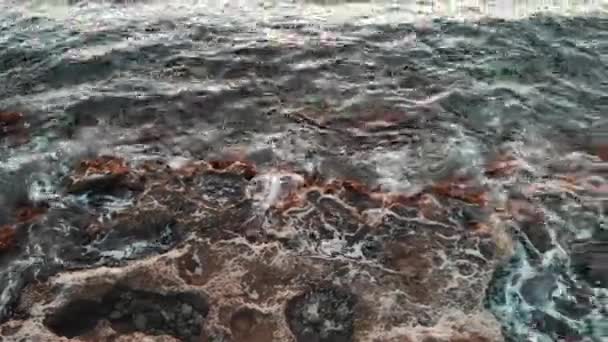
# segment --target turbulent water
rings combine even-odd
[[[450,222],[492,221],[500,211],[510,213],[499,225],[511,238],[509,258],[484,271],[492,279],[482,305],[496,316],[506,341],[603,341],[608,335],[608,228],[605,215],[608,192],[608,19],[600,12],[572,15],[543,14],[508,20],[478,16],[463,19],[430,15],[384,3],[340,5],[279,2],[265,5],[250,1],[225,4],[181,1],[157,2],[5,2],[0,3],[0,111],[23,113],[24,124],[15,129],[7,120],[0,127],[0,226],[13,224],[10,213],[24,201],[52,207],[44,223],[21,225],[17,234],[23,243],[18,252],[0,252],[0,320],[14,319],[19,295],[28,284],[68,270],[81,270],[165,253],[174,247],[175,232],[161,230],[152,244],[123,236],[111,236],[87,245],[86,253],[71,246],[85,244],[82,235],[73,234],[85,212],[101,219],[132,205],[131,195],[91,196],[61,192],[62,180],[75,162],[101,153],[119,155],[133,163],[164,157],[174,169],[190,160],[209,160],[244,154],[262,170],[293,168],[294,173],[260,173],[245,186],[260,220],[270,208],[305,181],[300,174],[317,173],[328,179],[349,179],[386,193],[413,194],[447,179],[468,179],[485,188],[492,211],[449,203]],[[355,248],[341,238],[321,239],[318,246],[298,245],[296,251],[313,251],[319,259],[336,257],[374,264],[374,245]],[[219,204],[229,206],[233,188],[225,178],[210,186],[212,193],[223,193]],[[348,219],[344,217],[332,226],[340,237]],[[298,306],[325,293],[293,299]],[[351,310],[350,295],[333,292]],[[306,314],[287,313],[288,319],[306,321]],[[290,231],[273,232],[281,242]],[[297,334],[306,329],[292,324],[289,328]],[[58,219],[63,211],[74,219]],[[334,341],[347,341],[343,335],[335,335]],[[145,300],[154,301],[153,295],[141,295]]]

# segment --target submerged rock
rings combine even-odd
[[[572,298],[564,299],[566,298],[555,298],[554,301],[556,309],[561,314],[574,319],[579,319],[591,313],[594,306],[591,297],[593,292],[588,287],[587,289],[579,287],[575,284],[572,285],[574,294],[573,294]]]
[[[608,241],[590,241],[583,243],[579,243],[574,246],[572,253],[572,264],[576,271],[593,286],[608,287]]]
[[[164,294],[125,288],[117,286],[104,295],[99,301],[89,299],[75,300],[69,302],[45,318],[44,323],[49,329],[58,335],[71,338],[84,335],[94,330],[100,320],[107,320],[111,325],[113,329],[121,333],[143,332],[152,335],[168,335],[176,337],[182,341],[197,341],[201,331],[203,321],[209,310],[208,305],[205,300],[189,293],[174,293]],[[180,309],[187,304],[191,308],[187,313]]]
[[[345,342],[352,341],[354,317],[353,309],[356,303],[356,296],[341,288],[326,288],[316,289],[302,294],[292,299],[287,303],[286,316],[291,330],[295,336],[298,342]]]
[[[557,287],[557,277],[553,274],[545,273],[533,277],[524,281],[521,290],[522,297],[531,305],[536,306],[541,306],[550,300],[553,292]]]
[[[555,340],[575,340],[573,341],[580,340],[581,337],[576,330],[568,325],[567,323],[560,320],[539,310],[534,310],[532,313],[532,323],[542,332],[548,335]]]

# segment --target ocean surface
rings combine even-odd
[[[483,298],[483,308],[494,314],[506,341],[606,341],[608,335],[608,20],[605,3],[587,1],[552,4],[514,2],[280,1],[0,1],[0,112],[22,113],[23,126],[0,120],[0,226],[13,224],[11,212],[22,198],[76,214],[91,209],[90,195],[66,195],[59,189],[72,164],[97,153],[119,155],[133,163],[160,157],[178,163],[245,153],[259,165],[285,165],[339,179],[351,179],[388,193],[413,193],[444,180],[467,179],[485,187],[492,214],[479,208],[465,211],[450,203],[454,221],[464,216],[480,221],[502,212],[500,227],[510,239],[509,257],[497,264]],[[89,269],[101,265],[62,251],[82,242],[69,232],[78,222],[22,226],[21,249],[15,253],[0,252],[0,322],[11,320],[21,292],[32,281],[73,269]],[[171,250],[133,244],[130,252],[100,251],[110,259],[129,254],[134,259]],[[106,216],[130,205],[128,198],[95,199]],[[310,250],[327,259],[341,253],[338,241]],[[269,207],[283,189],[274,188],[270,177],[269,194],[259,203]]]

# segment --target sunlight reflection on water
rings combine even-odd
[[[608,12],[608,0],[181,0],[168,2],[155,0],[35,0],[26,2],[13,0],[14,5],[49,15],[73,15],[76,7],[84,5],[114,3],[120,12],[122,5],[139,6],[145,12],[153,12],[160,7],[165,15],[178,14],[185,10],[205,9],[205,13],[209,13],[232,17],[237,14],[241,18],[256,21],[269,20],[278,16],[294,16],[309,19],[319,18],[323,21],[340,22],[362,19],[366,21],[372,19],[397,22],[411,21],[424,16],[433,16],[473,19],[484,17],[496,17],[506,19],[516,19],[540,13],[556,13],[560,15],[583,15],[604,13]],[[167,7],[174,8],[175,12],[166,11]]]

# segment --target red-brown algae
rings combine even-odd
[[[104,175],[108,174],[115,175],[123,175],[128,174],[129,170],[124,159],[113,156],[101,156],[95,159],[82,161],[77,169],[77,173],[84,177],[92,175]]]
[[[130,173],[130,169],[123,158],[112,156],[99,156],[97,158],[80,162],[75,168],[73,174],[69,176],[68,181],[67,192],[74,193],[99,190],[103,191],[117,187],[129,187],[123,182]]]

